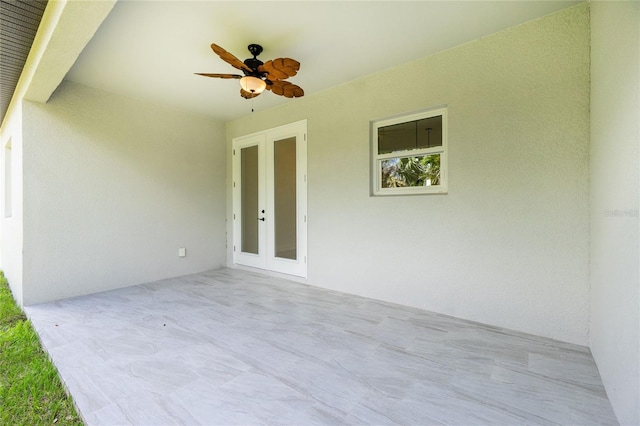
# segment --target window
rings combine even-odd
[[[446,155],[447,151],[447,126],[446,109],[438,109],[372,122],[372,186],[374,195],[390,195],[440,193],[447,193]]]
[[[4,155],[5,171],[4,182],[5,186],[4,191],[4,215],[6,219],[12,217],[12,159],[11,140],[10,140],[5,146]]]

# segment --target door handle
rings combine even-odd
[[[259,218],[257,219],[261,221],[265,221],[265,220],[264,216],[263,218]]]

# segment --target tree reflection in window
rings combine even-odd
[[[417,156],[398,158],[393,158],[382,161],[382,188],[389,188],[427,186],[440,185],[440,154],[432,154],[434,155]]]

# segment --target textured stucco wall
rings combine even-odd
[[[308,119],[308,283],[586,345],[588,341],[589,209],[588,205],[589,83],[589,6],[584,4],[492,35],[480,40],[382,72],[227,123],[227,145],[235,137],[302,119]],[[449,107],[449,193],[445,195],[385,197],[370,197],[370,120],[442,105]],[[228,174],[232,163],[228,155]]]
[[[591,94],[591,303],[590,346],[613,407],[621,424],[640,425],[640,253],[639,246],[640,172],[640,3],[631,1],[615,2],[598,2],[591,2],[592,79]]]
[[[22,102],[16,101],[10,112],[6,117],[0,135],[0,153],[1,169],[0,178],[2,182],[0,192],[1,196],[0,205],[0,266],[9,282],[14,297],[20,305],[23,300],[22,277],[23,218],[22,214],[23,210],[22,135]],[[12,213],[11,217],[5,217],[5,203],[6,199],[5,188],[5,157],[6,153],[5,148],[10,140],[11,146],[11,183]]]
[[[23,135],[25,167],[24,198],[24,303],[30,304],[201,271],[221,266],[225,263],[225,199],[224,182],[225,158],[224,125],[203,117],[125,98],[69,82],[63,82],[47,104],[25,102]],[[187,247],[187,257],[178,258],[178,247]]]

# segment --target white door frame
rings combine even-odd
[[[233,236],[233,263],[306,278],[307,274],[307,147],[306,135],[307,121],[303,120],[290,124],[232,139],[232,160]],[[276,257],[274,243],[275,230],[274,209],[274,172],[273,168],[274,154],[274,142],[291,137],[296,137],[296,260]],[[241,149],[251,146],[258,146],[258,194],[259,215],[263,209],[267,214],[261,215],[266,220],[257,222],[259,235],[258,254],[241,252],[241,216]]]

